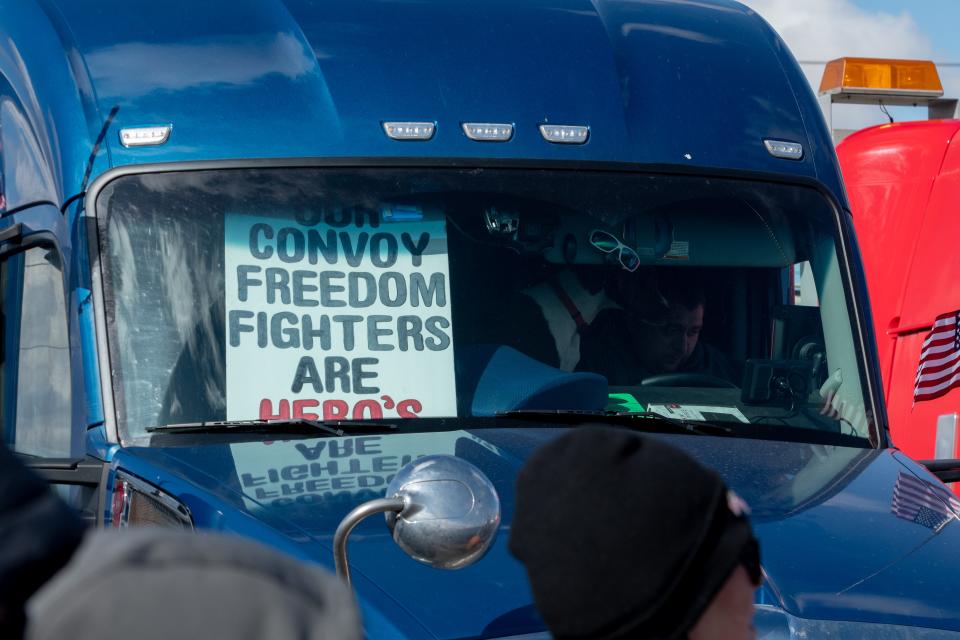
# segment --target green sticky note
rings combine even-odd
[[[606,408],[609,411],[635,413],[644,412],[645,408],[631,393],[610,393],[608,396],[609,402]]]

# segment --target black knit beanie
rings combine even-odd
[[[721,478],[683,452],[655,438],[611,428],[579,428],[540,448],[533,454],[518,476],[515,514],[509,542],[510,551],[526,566],[536,605],[552,634],[559,639],[604,638],[639,638],[665,640],[681,637],[694,625],[746,552],[757,545],[745,516],[728,506],[729,493]]]

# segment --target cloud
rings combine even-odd
[[[918,26],[908,9],[896,14],[862,9],[848,0],[741,0],[766,19],[786,42],[797,59],[802,62],[808,80],[816,93],[823,71],[823,64],[810,64],[803,61],[825,61],[844,56],[934,59],[934,47]],[[834,127],[855,129],[888,121],[876,106],[847,105],[833,109]],[[951,73],[949,69],[940,69],[946,95],[951,97],[960,95],[960,74]],[[926,117],[926,110],[901,108],[892,111],[896,119],[921,119]]]
[[[827,60],[846,55],[885,57],[931,57],[933,50],[930,41],[924,36],[908,11],[902,11],[898,15],[864,10],[845,0],[747,0],[746,4],[763,16],[782,36],[799,60]]]

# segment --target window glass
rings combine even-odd
[[[119,426],[128,436],[143,437],[150,426],[197,421],[294,418],[375,419],[421,418],[481,426],[512,410],[611,411],[656,414],[669,419],[717,422],[741,435],[787,434],[791,437],[866,445],[872,427],[866,413],[860,354],[840,268],[835,213],[822,196],[812,189],[759,182],[611,172],[484,169],[377,169],[215,170],[126,176],[109,183],[97,200],[108,336]],[[794,265],[802,265],[803,301],[816,299],[818,306],[791,304]]]
[[[50,173],[49,166],[33,132],[33,127],[23,113],[12,100],[5,98],[0,101],[0,131],[3,131],[3,152],[0,161],[2,168],[2,177],[0,184],[3,188],[4,206],[17,207],[27,203],[49,200],[56,191],[56,182]]]
[[[793,265],[794,304],[800,306],[819,306],[819,301],[817,295],[816,283],[814,281],[814,273],[809,261],[806,261]]]
[[[70,374],[69,345],[61,264],[57,251],[47,247],[36,247],[10,257],[4,262],[4,321],[6,358],[3,366],[5,402],[13,401],[13,407],[5,406],[4,415],[9,418],[12,413],[15,429],[7,437],[16,452],[30,455],[56,457],[69,456],[71,451]]]

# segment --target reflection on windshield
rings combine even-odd
[[[861,357],[852,338],[829,206],[815,192],[780,185],[631,174],[505,170],[401,170],[279,169],[155,174],[117,178],[98,197],[110,350],[121,428],[132,437],[157,424],[230,419],[373,419],[486,416],[522,409],[651,412],[670,418],[797,429],[866,438],[871,430],[861,388]],[[795,274],[804,272],[807,291],[800,296]]]
[[[769,442],[758,443],[726,438],[720,443],[704,442],[698,439],[674,438],[669,441],[684,449],[724,475],[725,480],[750,505],[752,522],[759,523],[782,520],[807,510],[830,500],[842,492],[867,469],[881,452],[874,449],[791,442]],[[876,484],[866,483],[867,488]]]

